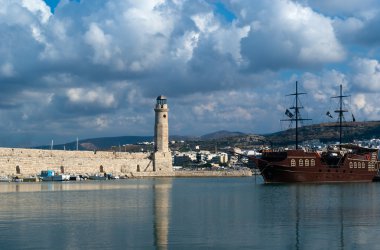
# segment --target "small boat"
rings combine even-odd
[[[12,180],[8,177],[6,176],[0,176],[0,182],[9,182]]]
[[[23,182],[23,178],[19,178],[17,175],[16,177],[12,178],[12,182]]]
[[[108,178],[109,177],[105,174],[103,175],[93,175],[89,176],[89,179],[92,180],[107,180]]]
[[[25,177],[23,178],[23,182],[38,182],[41,180],[37,177],[35,176],[31,176],[29,177]]]
[[[40,175],[39,178],[43,181],[66,181],[70,180],[70,175],[64,174],[56,174],[55,171],[51,170],[43,170]]]
[[[70,175],[70,176],[69,180],[72,181],[79,181],[83,180],[83,177],[82,179],[80,175]]]

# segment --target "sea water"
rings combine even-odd
[[[245,177],[243,178],[172,178],[132,179],[112,181],[56,182],[28,183],[0,183],[0,249],[380,249],[380,183],[316,184],[294,184],[272,185],[264,184],[260,177]]]

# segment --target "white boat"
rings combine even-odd
[[[0,182],[9,182],[12,180],[8,178],[10,177],[4,176],[0,176]]]
[[[66,181],[70,180],[70,175],[66,174],[57,174],[52,170],[44,170],[46,171],[41,171],[40,179],[43,181]]]

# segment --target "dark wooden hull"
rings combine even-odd
[[[333,152],[329,152],[321,154],[314,152],[306,152],[302,150],[293,150],[278,152],[265,152],[261,159],[256,159],[255,162],[266,183],[279,183],[304,182],[371,182],[377,174],[378,166],[378,151],[358,148],[352,148],[357,150],[358,153],[351,152],[344,154]]]
[[[266,183],[282,183],[305,182],[313,183],[334,182],[371,182],[376,175],[376,171],[354,170],[350,170],[334,168],[328,169],[324,168],[318,169],[317,168],[311,169],[300,168],[279,166],[273,165],[269,165],[264,168],[260,169],[260,171]]]

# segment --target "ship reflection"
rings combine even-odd
[[[344,228],[344,194],[343,189],[337,189],[337,193],[334,194],[334,199],[330,200],[328,199],[327,203],[332,203],[325,207],[330,208],[330,211],[324,211],[317,205],[326,202],[317,199],[312,202],[308,201],[309,197],[305,196],[305,186],[301,185],[297,185],[295,188],[295,238],[294,249],[298,250],[312,247],[309,249],[326,248],[327,249],[335,244],[334,248],[343,250],[345,249]],[[320,221],[324,220],[323,217],[328,217],[329,225],[324,225]],[[335,243],[327,242],[333,238],[334,238]],[[331,230],[332,227],[339,230]],[[335,210],[331,208],[335,206]],[[313,226],[314,223],[314,228],[310,230]],[[314,211],[311,214],[310,211]]]
[[[371,185],[365,184],[332,184],[328,185],[295,185],[293,190],[294,198],[290,203],[293,203],[289,209],[294,209],[294,249],[350,249],[359,243],[365,245],[374,235],[366,229],[368,225],[374,224],[374,221],[370,221],[372,217],[375,218],[378,214],[372,204],[366,203],[365,198],[357,200],[353,202],[353,196],[357,197],[361,194],[365,193],[373,197]],[[354,191],[346,191],[349,189]]]
[[[159,178],[161,179],[156,179],[153,185],[154,209],[154,244],[157,249],[164,250],[168,249],[168,237],[170,221],[171,195],[170,197],[172,186],[172,178]]]

